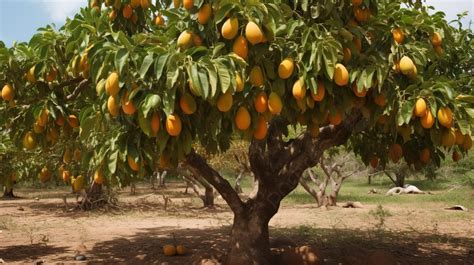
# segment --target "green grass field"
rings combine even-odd
[[[408,180],[407,183],[414,185],[424,191],[431,191],[435,195],[412,195],[386,196],[385,194],[389,187],[393,185],[389,179],[380,177],[372,181],[371,185],[368,184],[366,179],[348,179],[343,185],[338,197],[338,201],[360,201],[361,203],[380,204],[398,204],[422,202],[442,202],[450,205],[459,204],[469,208],[474,207],[474,199],[473,201],[474,190],[469,186],[462,184],[462,178],[458,177],[451,179],[444,178],[433,181],[429,180]],[[283,204],[306,203],[313,203],[314,199],[308,195],[300,185],[295,191],[294,191],[284,200]],[[375,188],[380,194],[368,194],[368,190]]]
[[[438,171],[438,175],[436,179],[430,180],[419,174],[414,173],[406,179],[406,184],[414,185],[426,192],[431,191],[434,195],[415,195],[385,196],[385,194],[393,185],[389,178],[382,174],[372,178],[370,186],[366,177],[348,178],[343,184],[338,197],[338,202],[353,201],[357,201],[368,204],[401,204],[423,202],[437,202],[449,205],[459,204],[469,208],[474,208],[474,155],[470,154],[458,163],[446,162]],[[292,193],[283,200],[283,205],[315,203],[314,199],[299,185]],[[243,178],[242,185],[245,192],[249,192],[252,188],[251,178]],[[379,194],[367,194],[370,189],[376,189]]]

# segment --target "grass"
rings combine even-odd
[[[385,196],[386,191],[393,185],[389,180],[381,178],[372,181],[370,186],[365,179],[348,179],[343,185],[339,193],[338,201],[360,201],[361,203],[380,204],[401,204],[421,202],[428,202],[443,203],[449,205],[460,204],[470,208],[474,208],[474,200],[472,200],[474,191],[471,187],[460,184],[461,177],[450,179],[445,178],[432,181],[430,180],[408,180],[407,183],[414,185],[423,190],[432,192],[436,195],[413,195]],[[314,203],[314,199],[307,194],[300,186],[284,199],[283,204],[291,204]],[[368,194],[368,191],[375,188],[380,194]]]
[[[338,201],[357,201],[368,204],[377,204],[388,205],[392,204],[425,203],[441,203],[447,207],[458,204],[462,205],[468,208],[474,208],[474,190],[472,185],[474,182],[474,171],[472,163],[474,156],[472,154],[458,163],[448,162],[439,170],[437,179],[433,180],[429,180],[419,175],[406,179],[406,183],[417,186],[420,190],[433,192],[435,195],[416,195],[384,196],[389,188],[393,187],[393,183],[386,177],[381,175],[372,179],[372,183],[369,185],[366,178],[349,178],[343,184],[338,197]],[[285,198],[282,203],[283,205],[302,204],[311,204],[316,202],[301,186],[299,186]],[[243,178],[241,184],[245,193],[252,191],[252,178],[248,176]],[[376,194],[367,194],[370,189],[375,189],[380,193]],[[235,179],[227,175],[227,178],[233,186]]]

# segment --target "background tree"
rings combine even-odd
[[[325,206],[337,206],[337,197],[342,187],[343,182],[348,178],[355,175],[367,174],[367,170],[362,169],[363,164],[358,161],[353,157],[351,157],[351,153],[342,152],[339,150],[335,149],[333,150],[328,150],[326,157],[322,156],[318,164],[320,171],[315,171],[319,168],[311,168],[306,171],[299,181],[301,185],[316,201],[318,207]]]
[[[126,185],[150,173],[155,162],[162,168],[176,167],[182,161],[193,168],[218,191],[234,213],[230,250],[226,260],[228,264],[271,264],[268,223],[278,211],[281,200],[297,187],[302,173],[317,164],[326,149],[345,144],[368,165],[384,167],[390,161],[399,162],[401,158],[418,171],[431,161],[438,167],[447,152],[466,153],[472,146],[473,103],[472,88],[473,35],[471,31],[452,27],[445,21],[443,12],[430,15],[420,1],[331,0],[321,1],[202,1],[164,1],[93,0],[58,31],[51,27],[41,28],[28,43],[19,43],[8,49],[0,43],[0,79],[3,85],[1,115],[15,145],[38,153],[55,142],[52,131],[81,147],[82,158],[79,166],[89,182]],[[251,170],[258,183],[258,193],[247,199],[241,199],[230,183],[193,148],[195,142],[206,148],[206,154],[225,152],[234,138],[249,141],[248,155]],[[304,133],[293,135],[288,132],[299,125],[306,129]],[[46,131],[35,135],[35,127]]]

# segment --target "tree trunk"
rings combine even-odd
[[[329,196],[329,200],[328,205],[331,206],[337,206],[337,192],[333,190],[332,190]]]
[[[190,186],[191,188],[192,184],[189,182],[191,181],[189,181],[184,177],[183,176],[184,181],[185,179],[186,185],[185,189],[184,194],[188,194],[188,190]]]
[[[103,188],[102,186],[104,185],[96,184],[94,181],[91,186],[85,190],[81,191],[81,193],[77,193],[76,196],[76,200],[78,204],[77,207],[80,209],[85,210],[89,210],[93,209],[100,208],[109,203],[109,202],[104,196]],[[82,198],[79,202],[79,198],[82,194]]]
[[[13,193],[13,188],[9,188],[5,187],[4,191],[3,198],[15,198],[15,195]]]
[[[155,174],[156,174],[155,172],[151,175],[150,179],[151,189],[153,190],[157,189],[155,187],[155,177],[156,179]]]
[[[319,206],[320,203],[320,199],[318,195],[318,192],[316,191],[308,185],[308,183],[302,177],[300,180],[300,185],[304,188],[306,192],[312,196],[316,201]]]
[[[209,208],[213,208],[214,206],[214,191],[212,187],[210,186],[206,186],[205,189],[204,198],[202,198],[204,205],[204,207]]]
[[[166,169],[165,171],[161,172],[162,173],[158,172],[159,183],[159,187],[164,187],[165,185],[165,178],[167,174],[167,173]]]
[[[253,186],[252,190],[249,194],[249,198],[255,198],[258,192],[258,190],[259,184],[257,179],[255,177],[253,180]]]
[[[393,173],[395,174],[395,179],[393,178],[389,172],[385,172],[386,176],[388,176],[392,182],[393,182],[396,187],[401,187],[402,189],[405,184],[405,174],[403,173],[397,172]]]
[[[256,207],[240,214],[235,214],[231,235],[231,248],[227,256],[225,264],[232,265],[248,264],[255,265],[266,265],[275,264],[270,251],[269,234],[268,223],[273,214],[267,211],[273,207],[264,202],[260,207]]]
[[[225,265],[265,265],[276,264],[272,257],[270,249],[268,224],[270,220],[278,211],[281,200],[297,187],[301,176],[305,170],[315,166],[326,149],[346,143],[355,127],[359,130],[364,127],[366,123],[358,124],[362,117],[360,111],[355,111],[340,126],[327,126],[320,129],[320,134],[319,138],[314,138],[307,132],[288,142],[283,140],[283,128],[287,128],[288,122],[282,118],[274,118],[269,127],[266,140],[252,140],[249,149],[249,159],[252,172],[258,182],[258,189],[255,195],[243,202],[230,183],[214,169],[210,166],[204,158],[193,150],[186,156],[186,163],[200,173],[198,174],[218,191],[234,213],[234,221],[231,233],[230,250],[227,255]]]
[[[196,194],[202,201],[203,203],[203,207],[208,208],[213,208],[214,206],[214,190],[211,185],[199,176],[197,175],[189,176],[183,173],[183,177],[186,181],[188,186],[192,187],[193,190]],[[202,185],[204,188],[204,193],[201,189],[198,184],[198,183]],[[188,188],[187,186],[186,191],[186,193]]]
[[[404,174],[400,173],[396,173],[395,176],[396,174],[396,186],[399,187],[404,187],[405,183],[405,178]]]

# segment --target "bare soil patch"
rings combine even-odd
[[[75,255],[82,252],[87,258],[87,263],[160,264],[165,261],[171,264],[190,264],[200,257],[223,253],[227,246],[232,214],[220,198],[215,209],[201,209],[199,200],[192,195],[183,193],[185,187],[175,183],[156,192],[142,188],[133,196],[126,191],[120,193],[120,210],[82,212],[78,211],[66,211],[61,197],[69,191],[59,190],[36,192],[18,189],[17,193],[22,199],[0,201],[0,258],[9,263],[29,263],[40,260],[49,263],[60,263],[74,264]],[[421,205],[404,206],[390,204],[383,206],[391,215],[382,217],[372,214],[377,205],[364,205],[364,209],[356,209],[337,207],[326,210],[318,208],[311,204],[295,205],[285,205],[270,223],[273,246],[278,249],[290,246],[310,245],[319,250],[325,264],[365,264],[378,255],[389,255],[401,264],[471,264],[474,259],[474,215],[472,211],[460,212],[443,210],[443,205],[434,202],[428,202]],[[177,243],[185,245],[190,253],[184,256],[165,257],[162,252],[162,245],[174,244],[173,235]],[[170,198],[171,202],[165,211],[163,195]],[[74,198],[69,195],[68,201],[72,203]]]

